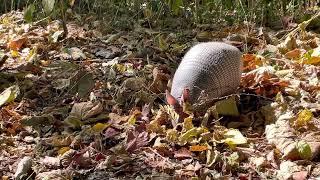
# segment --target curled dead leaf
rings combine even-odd
[[[12,40],[7,44],[8,48],[10,48],[10,50],[12,50],[16,51],[20,50],[23,45],[25,45],[28,39],[27,37],[18,37]]]

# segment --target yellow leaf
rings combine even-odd
[[[136,122],[136,118],[141,115],[141,112],[139,110],[135,110],[128,120],[128,122],[130,125],[134,125]]]
[[[15,58],[20,56],[19,52],[15,50],[11,50],[11,55],[14,59]]]
[[[318,48],[313,49],[313,51],[311,55],[313,57],[320,57],[320,47],[316,47]]]
[[[13,86],[12,86],[3,91],[0,95],[0,107],[5,104],[8,103],[9,103],[15,100],[15,98],[19,95],[20,91],[19,87],[15,85]]]
[[[160,35],[158,39],[159,47],[161,50],[166,50],[168,48],[168,44],[167,43],[163,37],[163,35]]]
[[[12,24],[12,19],[8,17],[5,17],[3,18],[1,23],[5,25],[9,25]]]
[[[59,149],[58,154],[61,155],[62,155],[66,152],[70,150],[70,147],[63,147]]]
[[[166,138],[169,142],[173,142],[173,143],[177,141],[178,139],[178,131],[174,129],[170,129],[168,130],[167,130],[166,134]]]
[[[232,166],[233,167],[238,167],[239,165],[240,156],[239,155],[237,152],[233,152],[232,154],[227,157],[227,161],[228,165]]]
[[[296,121],[296,125],[299,127],[306,125],[310,122],[313,117],[313,113],[310,110],[306,109],[304,110],[300,112],[299,111],[298,117]]]
[[[51,61],[49,60],[40,60],[41,65],[44,66],[49,66],[51,63]]]
[[[263,62],[266,59],[263,56],[254,54],[243,54],[242,56],[243,66],[243,70],[251,70],[255,69],[260,66],[262,66]]]
[[[158,137],[155,141],[153,147],[156,148],[166,148],[167,149],[168,148],[168,144],[167,143],[163,143],[162,140],[162,138]]]
[[[211,32],[205,31],[201,31],[203,32],[199,32],[196,36],[197,39],[200,40],[206,40],[211,39],[212,35]]]
[[[320,62],[320,57],[311,57],[311,58],[306,60],[305,62],[304,60],[304,64],[315,64]]]
[[[191,106],[190,102],[184,102],[183,105],[183,112],[185,112],[185,113],[190,115],[191,113],[192,115],[192,104]]]
[[[228,129],[224,134],[224,142],[228,144],[228,145],[232,147],[232,146],[236,145],[245,144],[247,143],[247,140],[242,134],[239,130],[235,129]]]
[[[183,52],[183,50],[185,50],[187,46],[185,45],[175,44],[171,44],[172,50],[171,48],[171,52],[174,52],[178,54]]]
[[[100,133],[105,129],[111,125],[107,123],[103,124],[105,123],[98,123],[94,125],[91,129],[92,131],[96,133]]]
[[[134,125],[136,121],[136,116],[135,115],[131,115],[131,116],[128,121],[128,122],[130,125]]]
[[[184,121],[183,125],[184,131],[187,131],[193,128],[194,126],[192,122],[192,117],[188,117],[184,119]]]
[[[307,64],[316,64],[320,62],[320,47],[318,47],[314,49],[309,51],[310,52],[306,53],[305,58],[304,58],[302,63]],[[311,56],[310,54],[311,52]]]
[[[146,124],[146,128],[147,132],[151,133],[164,134],[165,132],[165,126],[161,126],[157,120],[153,120],[148,124]]]
[[[33,48],[29,53],[27,57],[26,58],[27,63],[28,62],[33,60],[37,54],[35,53],[37,53],[37,49],[35,48]]]
[[[63,137],[65,136],[55,136],[52,138],[51,145],[57,147],[68,146],[72,143],[73,139],[73,137],[71,136]]]
[[[69,4],[72,8],[73,4],[74,6],[75,0],[69,0]]]
[[[197,128],[195,127],[191,129],[184,133],[180,135],[179,139],[179,143],[182,144],[186,144],[188,142],[193,142],[191,141],[196,140],[197,137],[201,134],[208,131],[208,130],[204,129],[206,128],[199,127]]]
[[[147,18],[151,18],[152,14],[152,10],[148,8],[146,8],[146,10],[145,8],[143,12],[145,17]]]
[[[124,65],[120,64],[116,64],[116,68],[118,72],[123,73],[126,71],[126,67]]]

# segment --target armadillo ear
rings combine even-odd
[[[181,99],[182,102],[190,102],[190,90],[188,88],[184,88]]]
[[[172,96],[168,90],[166,90],[166,99],[168,104],[173,106],[177,106],[178,105],[178,101]]]

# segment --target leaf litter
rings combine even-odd
[[[236,177],[246,179],[253,178],[304,179],[308,177],[319,177],[320,127],[320,95],[319,38],[317,34],[307,31],[303,27],[309,22],[304,22],[286,36],[276,41],[277,33],[258,28],[251,34],[241,34],[241,27],[221,29],[219,33],[197,27],[197,34],[187,31],[181,33],[174,31],[169,33],[153,31],[139,26],[131,32],[121,32],[105,35],[89,23],[85,29],[73,22],[68,23],[68,36],[63,40],[59,39],[63,27],[56,21],[48,22],[47,26],[22,23],[23,13],[16,12],[0,16],[2,29],[0,33],[1,60],[0,67],[0,174],[3,179],[11,178],[22,179],[29,177],[37,179],[59,179],[84,178],[88,179],[115,178],[137,178],[184,179],[197,178],[201,179]],[[245,41],[251,45],[248,53],[243,53],[242,60],[244,65],[239,94],[213,99],[192,106],[186,101],[180,106],[165,92],[170,86],[170,80],[182,56],[191,45],[198,41],[208,41],[220,39],[242,48]],[[188,91],[183,96],[188,100]]]

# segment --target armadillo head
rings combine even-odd
[[[166,97],[167,103],[177,108],[183,104],[183,103],[190,102],[190,90],[188,88],[184,88],[181,94],[182,94],[181,97],[180,96],[177,100],[174,96],[173,97],[167,89],[166,91]]]

